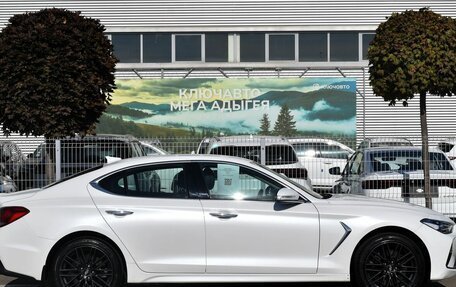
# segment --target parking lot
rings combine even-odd
[[[27,280],[11,278],[11,277],[0,276],[0,286],[16,287],[35,287],[42,286],[35,282]],[[226,284],[222,285],[218,284],[192,284],[195,286],[216,287],[228,287],[226,286],[235,287],[257,287],[261,286],[274,287],[283,286],[282,283],[267,284],[261,283],[255,284]],[[305,287],[350,287],[350,284],[332,283],[288,283],[287,286],[292,287],[298,287],[296,286]],[[456,277],[446,280],[436,283],[431,284],[429,287],[451,287],[456,286]],[[176,287],[187,286],[190,284],[130,284],[128,286],[161,286]]]

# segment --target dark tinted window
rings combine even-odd
[[[110,192],[121,195],[137,197],[170,198],[189,198],[189,189],[192,185],[189,174],[184,164],[168,164],[166,165],[161,165],[136,168],[116,173],[100,181],[99,184],[102,188]]]
[[[327,61],[327,33],[317,32],[309,32],[305,33],[299,33],[299,61]]]
[[[176,61],[201,61],[201,35],[175,35],[175,53],[176,53],[175,57]]]
[[[438,148],[444,152],[447,153],[451,151],[453,149],[454,145],[449,143],[438,143]]]
[[[283,145],[266,146],[265,163],[267,165],[276,165],[296,163],[298,160],[294,151],[291,146]],[[260,146],[224,146],[220,147],[216,147],[210,151],[211,154],[215,154],[235,156],[249,159],[255,161],[259,163],[261,162],[261,150]]]
[[[269,60],[295,60],[295,35],[269,35]]]
[[[144,33],[143,36],[143,62],[151,63],[171,62],[171,34],[163,33]]]
[[[358,33],[354,32],[330,32],[330,61],[358,61],[359,59],[358,55],[359,51],[358,50],[359,42]]]
[[[422,158],[422,152],[417,150],[390,150],[388,151],[379,151],[370,153],[368,159],[371,166],[372,170],[376,171],[378,169],[377,166],[381,166],[383,168],[380,170],[404,171],[410,171],[421,170],[423,169]],[[453,169],[450,163],[442,153],[430,152],[430,170],[453,170]]]
[[[205,33],[205,62],[228,62],[228,33]]]
[[[265,33],[241,33],[240,36],[240,62],[265,62]]]
[[[140,63],[140,34],[136,33],[112,33],[112,42],[115,56],[118,58],[120,63]]]

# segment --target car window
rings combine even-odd
[[[310,142],[308,143],[294,143],[292,144],[298,156],[307,157],[323,158],[336,159],[348,159],[350,152],[341,148],[340,146],[326,143],[324,142]]]
[[[277,193],[283,186],[275,181],[249,168],[242,166],[229,163],[200,163],[199,166],[204,182],[206,188],[209,194],[210,199],[231,200],[246,200],[269,201],[275,201]]]
[[[358,175],[362,173],[363,169],[363,153],[359,152],[354,156],[353,161],[350,167],[350,171],[349,169],[351,175]]]
[[[447,153],[451,151],[453,149],[454,145],[455,144],[447,143],[438,143],[438,148],[444,152]]]
[[[195,177],[189,176],[188,169],[185,164],[166,164],[164,165],[157,165],[138,168],[122,171],[103,179],[99,183],[100,187],[110,192],[121,195],[137,197],[168,198],[189,198],[189,189],[193,187],[191,180]]]
[[[383,150],[370,153],[368,159],[371,170],[376,171],[383,171],[388,170],[401,172],[404,171],[410,171],[423,170],[422,157],[422,152],[419,150]],[[430,152],[430,170],[453,170],[452,165],[442,153]]]

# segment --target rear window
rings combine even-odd
[[[455,144],[445,143],[439,143],[438,146],[439,149],[446,153],[450,152],[453,149],[454,145]]]
[[[292,164],[298,162],[296,154],[292,147],[287,145],[272,145],[266,147],[265,154],[265,165],[275,165]],[[216,147],[210,151],[211,154],[226,155],[240,157],[252,160],[258,163],[261,163],[261,146],[224,146],[222,147]]]
[[[369,154],[369,163],[372,171],[408,171],[423,170],[422,157],[422,152],[415,150],[393,150],[389,151],[377,151]],[[443,153],[430,152],[430,170],[453,170],[451,164]]]
[[[350,154],[349,152],[336,145],[330,145],[326,143],[320,143],[314,142],[316,143],[294,143],[293,146],[298,156],[307,157],[323,158],[336,159],[348,159]]]

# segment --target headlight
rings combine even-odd
[[[454,224],[450,222],[437,220],[425,218],[424,220],[423,218],[420,222],[444,234],[448,234],[452,233]]]

